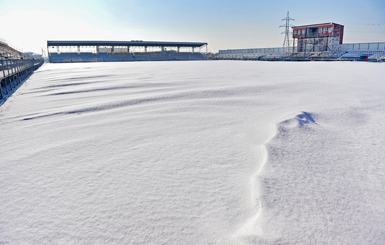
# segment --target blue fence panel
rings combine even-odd
[[[219,50],[220,55],[221,54],[280,54],[294,51],[292,47],[288,48],[278,47],[275,48],[265,48],[247,49],[225,50]],[[342,51],[385,51],[385,42],[379,42],[375,43],[356,43],[342,44],[339,46],[339,50]]]
[[[385,42],[378,42],[376,43],[360,43],[342,44],[340,46],[340,50],[343,51],[384,51],[385,49]]]
[[[379,49],[379,43],[371,43],[370,42],[369,47],[368,49],[374,51],[380,50]]]

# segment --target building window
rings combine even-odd
[[[329,33],[332,33],[333,31],[333,27],[329,27],[328,30]]]

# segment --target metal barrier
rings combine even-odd
[[[353,43],[341,44],[340,46],[340,50],[343,51],[385,51],[385,42],[377,42],[373,43]]]
[[[277,47],[273,48],[264,48],[246,49],[242,49],[224,50],[219,50],[219,54],[251,54],[255,53],[266,54],[281,54],[286,53],[293,52],[293,47],[286,48],[280,47]]]
[[[43,60],[27,59],[29,60],[19,59],[2,59],[0,63],[0,99],[4,99],[4,95],[8,95],[10,93],[22,83],[29,75],[33,73],[33,71],[39,68],[44,62]]]
[[[252,54],[250,53],[259,54],[281,54],[293,52],[297,52],[297,47],[284,48],[280,47],[281,48],[268,48],[246,49],[239,49],[223,50],[219,50],[219,54],[221,55],[234,54]],[[374,43],[361,43],[339,44],[338,46],[338,50],[335,51],[385,51],[385,42],[376,42]]]

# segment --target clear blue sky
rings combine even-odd
[[[277,0],[264,1],[258,0],[241,0],[237,1],[225,0],[97,0],[0,0],[0,37],[6,40],[11,44],[25,51],[32,51],[41,53],[41,48],[46,48],[46,40],[137,40],[160,41],[191,41],[208,42],[211,50],[241,48],[276,47],[282,46],[284,36],[280,34],[284,29],[278,27],[288,11],[295,20],[292,24],[299,25],[329,22],[334,22],[345,25],[345,34],[344,43],[385,41],[385,0],[325,0],[321,1]]]

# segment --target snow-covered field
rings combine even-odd
[[[0,150],[0,244],[385,244],[385,68],[383,64],[356,62],[290,62],[194,61],[188,62],[161,62],[46,64],[32,75],[0,108],[0,132],[2,144]]]

